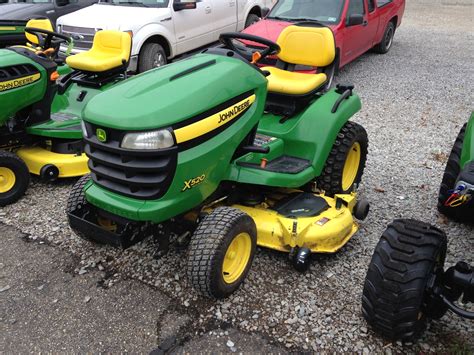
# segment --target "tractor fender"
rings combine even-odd
[[[358,95],[354,93],[346,99],[342,101],[338,107],[336,112],[332,112],[333,108],[338,100],[342,96],[333,89],[314,102],[302,115],[298,130],[301,135],[302,140],[311,144],[316,144],[314,154],[311,160],[316,176],[319,176],[322,172],[330,152],[342,127],[361,109],[361,101]]]
[[[323,170],[326,161],[339,132],[346,122],[356,113],[360,110],[361,106],[360,98],[354,93],[342,101],[334,113],[332,111],[336,103],[342,96],[333,89],[321,96],[311,104],[303,111],[292,117],[285,120],[283,124],[278,117],[270,116],[261,121],[258,131],[263,134],[275,137],[280,138],[284,141],[284,154],[309,160],[313,169],[314,177],[319,176]],[[294,181],[295,184],[304,183],[308,181]]]

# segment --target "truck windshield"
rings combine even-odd
[[[102,4],[114,5],[127,6],[148,7],[153,7],[164,8],[168,7],[169,1],[170,0],[100,0],[99,3]]]
[[[12,0],[11,3],[32,3],[36,4],[43,3],[50,3],[53,1],[51,0]]]
[[[291,21],[315,21],[330,24],[335,24],[339,22],[345,0],[279,0],[266,18],[273,19]]]

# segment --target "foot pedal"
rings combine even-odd
[[[299,173],[312,165],[309,160],[299,158],[290,156],[283,155],[273,160],[268,162],[264,168],[261,167],[260,164],[241,162],[238,163],[239,165],[272,172],[281,173],[291,174],[295,174]]]

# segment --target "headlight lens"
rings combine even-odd
[[[121,147],[126,149],[145,150],[152,150],[163,149],[171,147],[174,145],[174,140],[172,135],[170,131],[166,130],[158,130],[160,131],[155,131],[135,133],[129,133],[125,135],[122,142]]]
[[[81,126],[83,134],[84,137],[89,138],[89,133],[88,133],[86,125],[84,121],[81,121]]]

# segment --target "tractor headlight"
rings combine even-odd
[[[169,148],[174,145],[174,141],[173,136],[171,132],[167,130],[157,130],[159,131],[154,131],[134,133],[130,133],[126,134],[122,141],[121,147],[126,149],[143,150],[155,150]]]
[[[87,127],[84,121],[81,120],[81,126],[83,134],[84,137],[89,138],[89,134],[87,130]]]

